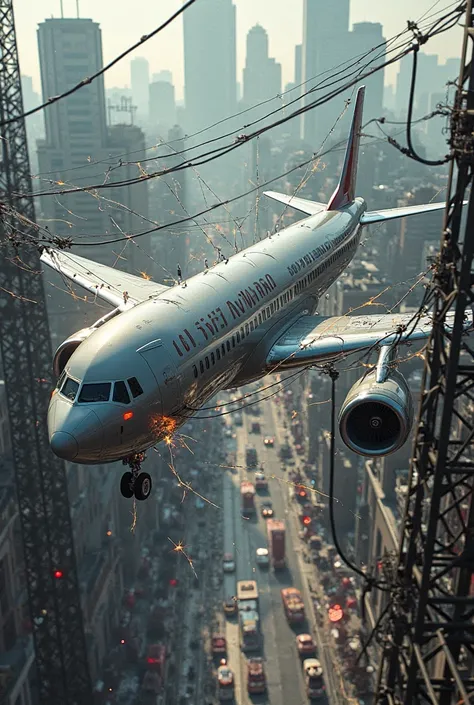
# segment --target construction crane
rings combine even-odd
[[[426,352],[420,407],[410,471],[407,503],[402,523],[399,554],[385,564],[388,588],[384,610],[390,614],[390,621],[380,633],[383,645],[375,702],[389,705],[435,703],[440,705],[467,704],[474,689],[474,591],[471,586],[474,564],[474,347],[464,331],[466,311],[473,305],[474,203],[472,180],[474,169],[474,22],[472,0],[468,0],[459,80],[452,113],[451,140],[452,157],[441,250],[435,265],[434,277],[426,296],[434,301],[434,327]],[[471,189],[465,226],[461,228],[464,198],[469,185]],[[455,312],[454,326],[448,333],[444,324],[448,309]]]
[[[41,705],[90,705],[92,697],[73,541],[65,467],[51,452],[48,446],[46,415],[51,387],[51,345],[45,298],[37,243],[37,237],[25,124],[24,119],[18,119],[23,113],[23,106],[12,0],[0,0],[0,135],[1,139],[0,186],[0,347],[9,413],[13,457],[16,479],[29,602],[31,627],[35,646],[38,695]]]

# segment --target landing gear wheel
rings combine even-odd
[[[152,486],[151,476],[147,473],[140,473],[137,477],[135,481],[134,490],[135,498],[140,501],[146,500],[149,496],[151,492]]]
[[[125,472],[121,478],[120,487],[121,492],[122,496],[128,499],[132,498],[134,493],[132,487],[132,481],[133,477],[131,472]]]

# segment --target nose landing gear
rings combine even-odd
[[[124,473],[121,479],[120,488],[122,496],[129,499],[133,497],[140,501],[146,500],[150,495],[152,487],[152,482],[149,473],[141,473],[141,465],[146,456],[143,452],[123,459],[123,464],[129,466],[130,470]]]

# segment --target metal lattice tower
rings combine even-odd
[[[76,568],[65,467],[49,450],[46,426],[46,414],[51,387],[51,344],[38,249],[34,242],[37,237],[32,191],[25,125],[24,119],[0,126],[1,150],[0,175],[0,343],[9,412],[31,620],[36,656],[37,679],[40,702],[45,705],[90,705],[92,696]],[[23,107],[13,11],[13,0],[0,0],[0,122],[23,115]],[[32,245],[26,244],[31,237]]]
[[[474,338],[463,333],[465,314],[474,301],[472,269],[474,250],[474,194],[472,187],[474,164],[474,22],[472,0],[468,0],[460,76],[452,115],[451,142],[453,157],[448,185],[448,199],[440,254],[429,293],[434,297],[434,326],[427,350],[413,457],[411,463],[407,504],[402,524],[399,555],[396,564],[396,580],[390,596],[392,620],[379,671],[376,703],[411,705],[429,703],[444,705],[467,703],[474,692],[474,594],[470,586],[474,567]],[[469,184],[471,191],[464,234],[460,231],[462,203]],[[444,321],[448,307],[456,312],[452,332],[446,332]]]

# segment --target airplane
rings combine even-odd
[[[341,360],[354,351],[378,350],[378,365],[354,385],[340,409],[339,428],[343,441],[352,451],[365,456],[383,456],[398,450],[407,440],[413,420],[413,406],[408,385],[393,361],[397,345],[428,338],[433,324],[429,314],[414,320],[411,314],[391,314],[324,317],[317,314],[318,301],[354,258],[364,225],[444,209],[444,203],[368,211],[364,199],[355,196],[355,189],[365,87],[358,90],[340,181],[327,205],[271,191],[265,195],[303,213],[306,217],[181,283],[165,286],[64,251],[46,247],[40,256],[43,262],[114,308],[90,327],[77,332],[62,343],[54,354],[53,368],[58,380],[49,404],[47,422],[51,449],[58,457],[78,464],[101,464],[122,460],[129,467],[120,480],[121,495],[143,501],[151,494],[151,474],[141,471],[145,452],[162,440],[166,441],[219,390],[240,387],[269,374]]]

